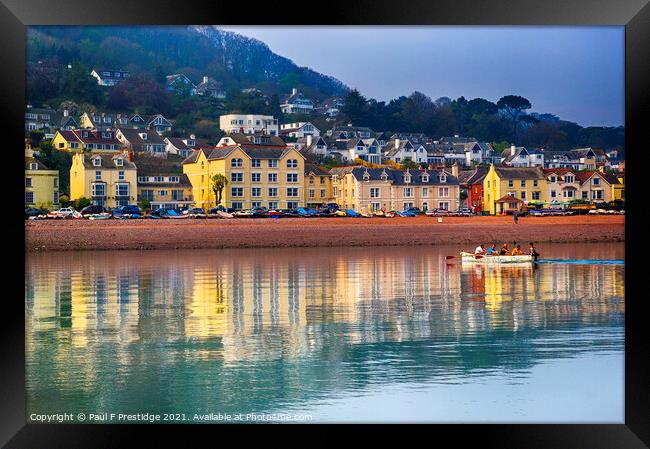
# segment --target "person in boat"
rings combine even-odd
[[[511,255],[514,256],[524,255],[521,249],[520,245],[516,245],[516,246],[512,251]]]
[[[536,250],[533,242],[530,242],[529,245],[529,251],[528,249],[529,255],[533,256],[536,261],[539,255],[539,254]]]
[[[487,256],[494,255],[496,255],[498,251],[496,250],[496,246],[497,245],[493,244],[489,246],[486,253]]]
[[[484,245],[482,244],[480,244],[480,245],[476,247],[474,254],[477,255],[481,255],[485,253]]]
[[[510,251],[507,243],[504,243],[502,247],[499,251],[498,255],[508,255],[508,254]]]

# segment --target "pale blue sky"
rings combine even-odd
[[[227,26],[222,28],[264,41],[277,54],[290,58],[297,64],[337,78],[368,97],[386,101],[419,90],[434,99],[443,96],[456,98],[462,95],[468,99],[482,97],[495,102],[503,95],[512,94],[522,95],[531,101],[534,112],[550,112],[585,126],[615,126],[624,124],[624,28],[619,26],[599,27],[463,27],[331,26]]]

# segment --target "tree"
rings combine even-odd
[[[524,111],[531,108],[532,106],[529,100],[523,97],[514,95],[508,95],[499,99],[496,106],[507,115],[511,119],[513,126],[513,130],[512,137],[513,141],[517,141],[517,126],[520,121]]]
[[[139,205],[142,210],[150,210],[151,208],[151,204],[150,200],[146,199],[142,199],[139,204]]]
[[[79,211],[85,207],[90,205],[92,201],[88,198],[84,197],[81,197],[73,201],[74,206],[75,210]]]
[[[414,161],[409,158],[404,158],[404,159],[400,161],[400,163],[401,169],[405,170],[407,169],[411,169],[415,170],[420,168],[420,164]]]
[[[72,163],[72,155],[68,152],[55,150],[52,146],[51,141],[42,141],[38,147],[39,153],[39,160],[50,169],[59,171],[59,190],[61,194],[69,192],[70,170]]]
[[[86,102],[94,104],[102,104],[103,93],[95,78],[90,75],[90,71],[83,65],[76,63],[69,69],[66,69],[61,79],[59,87],[59,95],[79,102]]]
[[[152,114],[157,113],[168,115],[171,110],[171,105],[169,95],[165,88],[151,76],[144,73],[134,74],[123,80],[110,89],[108,97],[108,104],[109,108],[115,111],[134,110],[141,114]]]
[[[214,191],[216,199],[216,205],[219,205],[221,202],[223,189],[227,186],[229,182],[227,177],[222,174],[215,174],[212,178],[212,190]]]
[[[344,98],[344,106],[342,107],[340,112],[344,118],[356,125],[362,126],[366,117],[366,111],[367,101],[365,97],[361,95],[357,89],[352,90],[347,92]]]

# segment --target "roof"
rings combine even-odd
[[[408,147],[414,148],[410,141],[405,139],[400,139],[399,143],[399,147],[396,146],[396,139],[392,139],[387,142],[383,150],[386,156],[394,156],[398,154],[402,150]]]
[[[497,175],[502,179],[510,180],[511,179],[545,179],[544,173],[540,167],[494,167]]]
[[[129,160],[128,153],[122,152],[117,154],[81,153],[78,154],[83,154],[83,166],[90,169],[94,169],[98,168],[92,164],[91,160],[98,158],[102,159],[101,169],[113,169],[118,170],[133,169],[137,168],[134,162]],[[123,166],[116,166],[114,161],[120,157],[123,161]]]
[[[25,158],[25,170],[33,170],[31,166],[32,162],[37,164],[37,166],[36,170],[48,170],[50,169],[37,159],[33,157],[27,157],[29,158]]]
[[[191,187],[191,183],[188,176],[182,173],[149,173],[143,174],[138,168],[138,178],[141,176],[168,176],[170,175],[179,177],[179,182],[143,182],[137,181],[138,186],[143,187],[159,187],[163,188],[165,187],[169,188],[178,187]]]
[[[230,138],[235,144],[246,145],[260,145],[269,146],[286,147],[286,143],[280,137],[268,134],[263,134],[258,132],[253,134],[235,133],[230,133],[223,136]],[[255,140],[260,140],[261,143],[255,143]]]
[[[281,148],[276,146],[240,145],[231,145],[229,146],[215,147],[211,149],[202,149],[195,151],[182,162],[182,164],[191,163],[195,162],[198,157],[200,152],[203,152],[208,160],[221,159],[225,158],[235,150],[239,148],[252,159],[281,159],[285,154],[294,149],[291,147],[286,147]]]
[[[505,148],[507,149],[502,150],[501,155],[502,158],[504,158],[503,163],[507,163],[511,161],[516,157],[520,155],[523,152],[529,153],[526,149],[526,148],[522,146],[520,147],[515,147],[515,152],[513,155],[511,147]]]
[[[568,168],[544,168],[543,171],[545,175],[555,174],[558,175],[562,176],[568,173],[572,173],[576,172],[572,169]]]
[[[304,174],[307,175],[311,173],[318,176],[331,176],[330,172],[315,164],[308,163],[304,163]]]
[[[117,129],[124,137],[133,147],[133,148],[138,150],[145,144],[159,144],[164,145],[165,143],[163,139],[159,134],[154,131],[138,130],[140,129],[121,128],[121,127]],[[147,140],[141,139],[143,138],[139,135],[144,132],[147,136]]]
[[[138,175],[149,176],[171,174],[178,174],[182,172],[183,157],[173,154],[169,154],[165,157],[156,156],[146,153],[135,153],[133,156],[133,160],[138,168]]]
[[[459,171],[459,175],[458,178],[460,183],[469,185],[474,184],[482,183],[482,182],[487,174],[488,170],[486,167],[477,167],[473,170],[465,170]]]
[[[301,100],[307,101],[311,103],[311,100],[307,99],[301,92],[297,91],[296,93],[292,93],[284,97],[282,101],[283,104],[290,104],[300,99]]]
[[[174,137],[167,137],[166,139],[171,145],[180,150],[190,150],[193,148],[186,145],[182,138]]]
[[[369,176],[369,180],[382,180],[382,175],[387,175],[387,180],[392,182],[393,185],[436,185],[440,184],[445,185],[459,185],[458,179],[445,170],[403,170],[383,168],[368,168],[361,166],[353,166],[351,167],[336,167],[330,170],[330,174],[339,176],[351,173],[358,181],[363,181],[366,174]],[[411,182],[406,183],[405,178],[407,174],[411,174]],[[440,177],[444,174],[446,177],[446,182],[441,182]],[[424,181],[426,175],[428,175],[428,181]]]

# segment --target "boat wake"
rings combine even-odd
[[[541,259],[536,262],[544,265],[544,263],[559,264],[590,265],[624,265],[625,263],[624,259]]]

